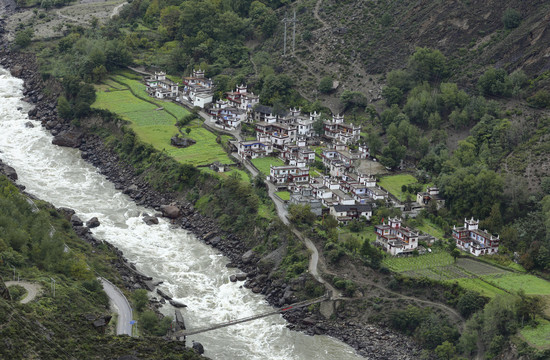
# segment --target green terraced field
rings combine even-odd
[[[384,259],[383,262],[386,266],[395,271],[400,272],[423,269],[445,266],[454,263],[454,259],[446,252],[441,251],[439,252],[430,253],[415,257],[393,257],[389,256]]]
[[[523,289],[527,295],[550,295],[550,282],[532,275],[526,274],[517,274],[513,273],[511,274],[485,276],[484,278],[502,288],[512,292],[515,292],[521,289]]]
[[[457,279],[450,280],[450,282],[458,282],[458,284],[466,289],[476,291],[483,295],[491,298],[497,295],[501,294],[505,294],[505,292],[477,278],[461,278]]]
[[[270,171],[270,165],[276,166],[280,166],[284,165],[284,163],[281,159],[273,157],[265,157],[263,158],[251,159],[252,164],[261,172],[265,175],[269,175]]]
[[[92,107],[105,109],[118,114],[130,122],[132,128],[141,140],[152,145],[156,149],[167,153],[178,161],[196,166],[210,164],[216,161],[225,164],[232,164],[233,162],[228,156],[220,144],[216,142],[216,135],[202,127],[202,123],[197,120],[186,126],[190,128],[191,132],[188,136],[196,141],[196,144],[186,148],[176,148],[170,145],[170,138],[179,132],[174,125],[178,119],[189,113],[185,108],[172,102],[149,98],[145,91],[145,86],[137,80],[130,79],[128,76],[116,75],[111,80],[113,84],[117,84],[122,89],[125,85],[127,90],[104,92],[106,91],[96,91],[97,98]],[[129,89],[138,94],[137,98]]]

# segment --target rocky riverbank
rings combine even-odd
[[[178,199],[177,194],[161,193],[154,190],[114,153],[107,149],[98,137],[73,126],[70,122],[65,122],[57,118],[56,100],[60,90],[59,84],[52,80],[44,81],[40,75],[33,55],[11,52],[6,43],[0,43],[0,65],[10,69],[13,75],[22,78],[25,82],[24,95],[26,101],[34,105],[33,109],[29,111],[29,117],[39,120],[54,136],[53,144],[78,148],[82,151],[82,158],[96,166],[116,187],[132,198],[139,204],[157,210],[158,214],[148,216],[143,220],[154,226],[156,216],[165,216],[174,223],[192,232],[200,239],[219,250],[231,260],[231,267],[239,268],[242,277],[247,279],[244,285],[254,292],[263,294],[272,306],[281,306],[292,303],[295,299],[294,292],[304,285],[306,276],[301,277],[288,284],[280,280],[273,280],[269,275],[271,269],[258,267],[259,258],[235,235],[223,232],[212,219],[206,217],[195,211],[192,204]],[[373,359],[413,359],[418,357],[420,349],[408,341],[403,341],[403,336],[373,325],[352,323],[341,314],[336,314],[334,319],[326,320],[318,313],[313,314],[304,309],[299,309],[285,314],[285,318],[290,322],[289,327],[311,334],[327,334],[340,339],[354,347],[361,354]],[[128,288],[144,288],[152,290],[154,286],[151,279],[135,271],[119,250],[115,249],[119,255],[119,261],[114,265],[119,269]],[[93,243],[97,241],[91,234],[88,227],[67,212],[77,231],[86,241]],[[42,91],[48,89],[47,95]]]

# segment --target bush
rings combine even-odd
[[[521,14],[516,10],[511,8],[507,8],[504,13],[502,19],[503,24],[506,29],[512,29],[516,28],[520,25],[522,18],[521,19]]]
[[[13,285],[9,287],[9,292],[13,301],[18,301],[24,298],[27,293],[26,289],[23,287],[19,285]]]
[[[14,39],[16,45],[23,48],[27,46],[31,43],[33,35],[34,35],[34,31],[32,28],[30,28],[16,32],[15,39],[15,41]]]
[[[319,86],[319,91],[322,93],[328,93],[332,91],[333,85],[333,81],[332,77],[328,76],[321,78],[321,80]]]
[[[137,289],[132,293],[131,297],[135,307],[138,312],[142,312],[147,304],[149,300],[147,295],[147,291],[143,289]]]
[[[528,103],[535,107],[540,108],[546,108],[550,107],[550,94],[548,91],[544,90],[540,90],[532,96],[527,99]]]

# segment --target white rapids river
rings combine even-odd
[[[109,241],[123,251],[125,256],[142,272],[164,282],[159,288],[172,294],[174,299],[189,305],[182,312],[189,329],[227,321],[262,313],[272,309],[261,295],[255,294],[241,286],[243,282],[231,283],[228,277],[236,271],[225,267],[229,260],[220,253],[199,241],[192,233],[173,226],[161,219],[158,226],[148,226],[142,221],[141,214],[145,212],[152,214],[154,210],[138,206],[128,197],[115,189],[113,185],[91,165],[82,160],[78,150],[51,145],[52,136],[34,120],[35,128],[26,128],[25,123],[29,121],[27,113],[32,106],[22,101],[23,81],[11,76],[8,71],[0,67],[0,159],[17,170],[19,178],[18,182],[26,187],[28,192],[59,207],[68,207],[74,209],[79,217],[85,221],[96,215],[102,224],[93,230],[95,237]],[[188,337],[188,345],[193,340],[201,342],[205,348],[205,355],[214,359],[334,359],[343,360],[360,358],[351,347],[333,338],[326,336],[310,336],[287,329],[285,320],[279,315],[264,318]],[[175,311],[169,304],[162,309],[165,314],[173,316]]]

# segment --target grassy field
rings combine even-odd
[[[416,226],[416,228],[424,232],[437,238],[438,239],[443,239],[444,235],[444,231],[438,226],[434,224],[429,220],[424,218],[422,226]]]
[[[280,192],[276,192],[275,194],[284,201],[286,201],[290,200],[290,192],[286,191],[278,191]]]
[[[458,282],[458,284],[466,289],[479,292],[482,295],[491,298],[497,295],[505,294],[505,292],[485,282],[480,279],[474,278],[461,278],[452,280],[452,282]]]
[[[263,158],[251,159],[252,164],[261,172],[265,175],[269,175],[270,171],[270,165],[276,166],[280,166],[284,165],[284,163],[281,159],[273,157],[265,157]]]
[[[539,325],[536,327],[527,326],[520,330],[521,337],[525,340],[531,345],[543,350],[550,349],[550,322],[546,320],[541,320]]]
[[[385,176],[380,179],[379,185],[386,190],[396,197],[400,201],[405,201],[408,193],[410,195],[412,200],[415,201],[416,197],[416,194],[411,194],[407,192],[401,192],[402,185],[407,185],[417,183],[417,180],[412,175],[406,174],[402,175],[397,175]]]
[[[352,232],[348,229],[341,229],[338,234],[340,241],[346,241],[353,238],[359,239],[361,241],[367,240],[372,243],[376,240],[376,235],[374,231],[374,226],[368,226],[363,229],[359,232]]]
[[[383,263],[388,267],[394,271],[399,272],[412,271],[422,269],[432,268],[445,266],[455,263],[449,253],[442,251],[434,251],[434,252],[415,257],[395,257],[389,256],[384,259]]]
[[[499,275],[495,275],[484,277],[489,281],[504,289],[514,292],[523,289],[527,295],[550,295],[550,282],[529,274],[520,274],[512,273],[514,274]]]
[[[133,129],[142,141],[150,144],[158,150],[164,151],[180,162],[195,165],[206,165],[216,161],[225,164],[233,163],[221,146],[216,141],[217,136],[209,131],[202,127],[202,122],[197,120],[185,127],[192,129],[188,136],[196,141],[196,144],[186,148],[178,148],[170,146],[170,138],[179,131],[174,125],[178,119],[189,113],[185,108],[174,103],[150,98],[146,94],[144,85],[127,74],[114,75],[112,79],[105,81],[105,86],[113,87],[118,86],[122,90],[105,92],[99,87],[96,101],[92,106],[96,108],[105,109],[118,114],[130,122]],[[249,180],[247,175],[243,180]],[[138,94],[137,98],[133,93]]]

